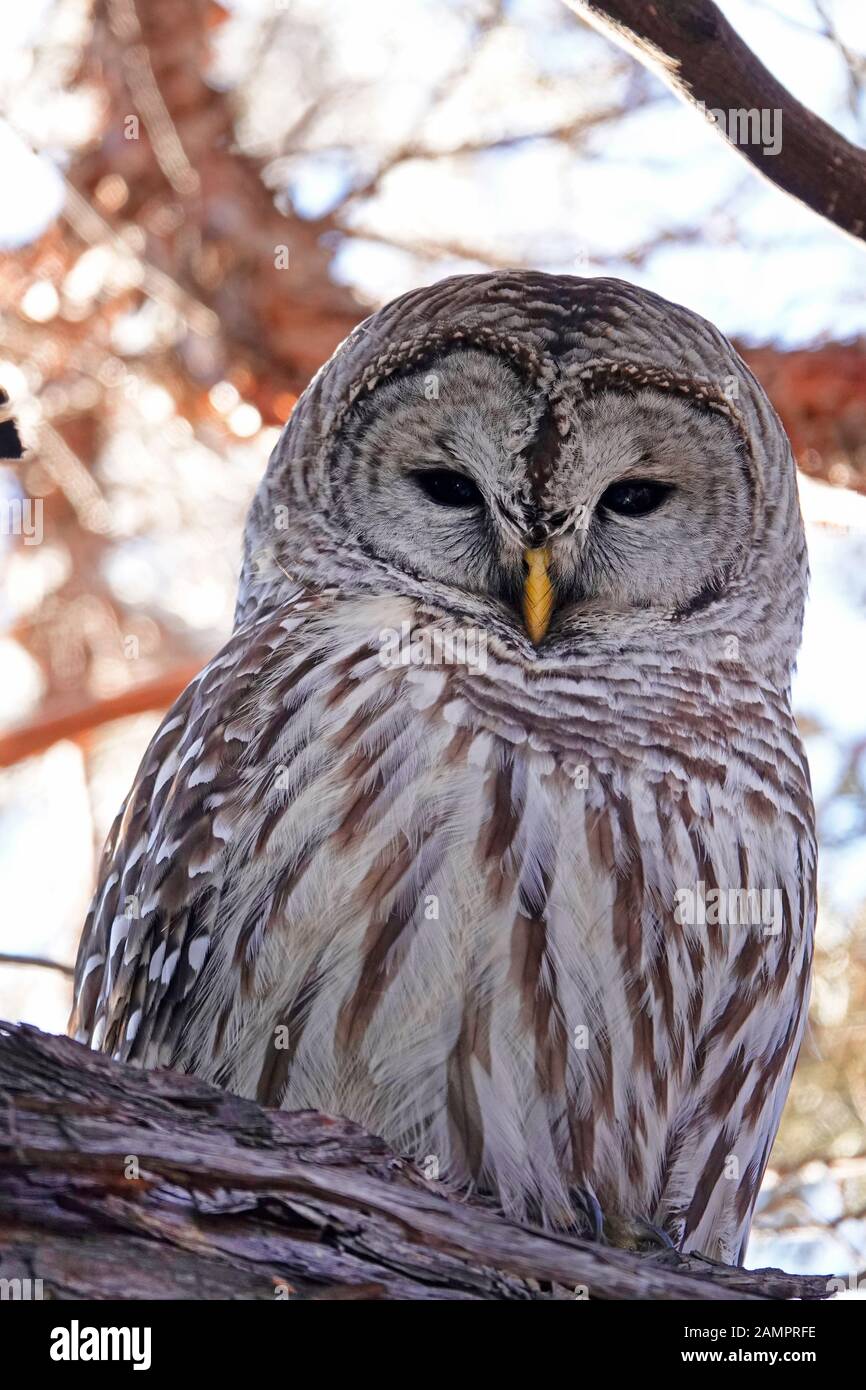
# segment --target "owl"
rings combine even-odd
[[[669,1246],[739,1262],[800,1045],[808,1002],[815,904],[815,847],[809,774],[789,703],[808,567],[790,446],[765,394],[720,332],[693,313],[622,281],[512,272],[451,278],[401,297],[359,325],[309,385],[276,446],[249,513],[233,635],[166,714],[111,832],[78,955],[72,1034],[136,1065],[180,1068],[266,1106],[327,1111],[358,1121],[458,1193],[483,1194],[510,1217],[637,1249]]]

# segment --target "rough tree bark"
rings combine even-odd
[[[663,0],[662,4],[640,0],[566,0],[571,8],[653,69],[681,97],[710,111],[755,110],[781,111],[782,139],[778,154],[766,153],[760,143],[730,143],[772,182],[856,238],[866,239],[866,154],[792,96],[740,38],[712,0]],[[731,132],[721,124],[718,129],[730,139]]]
[[[181,1074],[139,1071],[27,1026],[0,1024],[0,1278],[41,1278],[46,1298],[77,1298],[491,1300],[636,1299],[663,1300],[821,1299],[828,1296],[827,1278],[731,1268],[674,1252],[644,1257],[510,1223],[488,1206],[450,1193],[355,1124],[316,1113],[269,1111]]]

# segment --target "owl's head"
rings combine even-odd
[[[252,546],[273,543],[280,571],[348,593],[401,593],[456,621],[481,623],[530,662],[560,659],[592,643],[614,654],[643,647],[701,660],[716,653],[762,667],[776,684],[787,686],[799,636],[806,577],[805,552],[789,446],[764,393],[725,339],[696,315],[622,282],[512,273],[454,279],[396,301],[357,329],[304,395],[277,450],[251,516]],[[267,523],[280,504],[289,521],[282,536]]]

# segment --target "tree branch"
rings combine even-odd
[[[851,143],[789,93],[741,39],[711,0],[666,0],[662,3],[648,3],[644,0],[566,0],[573,10],[657,72],[680,97],[709,111],[781,111],[781,147],[776,154],[767,152],[763,142],[739,142],[729,120],[717,126],[735,148],[774,184],[858,239],[866,239],[866,152]]]
[[[42,752],[61,739],[77,740],[105,724],[152,710],[161,711],[169,707],[204,665],[201,661],[173,668],[150,680],[141,682],[116,695],[99,699],[47,718],[43,718],[14,729],[0,737],[0,767],[10,766],[26,758]]]
[[[353,1123],[312,1112],[269,1111],[179,1073],[140,1071],[24,1025],[0,1024],[0,1278],[42,1278],[46,1298],[334,1298],[451,1300],[539,1300],[589,1298],[730,1300],[828,1297],[827,1278],[733,1268],[667,1251],[658,1256],[642,1256],[508,1222],[483,1202],[469,1202],[426,1178]]]
[[[13,965],[46,969],[59,973],[70,979],[74,977],[74,967],[61,961],[49,957],[37,956],[15,953],[0,952],[0,966]]]

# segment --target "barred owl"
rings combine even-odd
[[[512,272],[453,278],[400,298],[357,327],[308,387],[277,444],[248,516],[234,634],[175,703],[154,738],[111,833],[79,951],[71,1029],[80,1040],[145,1067],[172,1065],[273,1107],[319,1109],[357,1120],[458,1190],[488,1194],[508,1215],[635,1248],[658,1243],[738,1261],[805,1027],[815,908],[815,850],[809,774],[790,708],[790,685],[808,570],[790,446],[764,393],[725,339],[699,316],[621,281]]]

